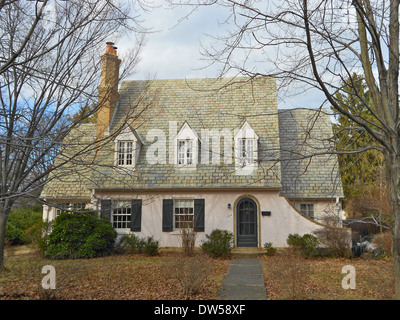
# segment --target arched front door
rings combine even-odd
[[[249,198],[243,198],[237,203],[236,212],[236,223],[237,247],[258,247],[258,239],[257,212],[258,212],[256,203],[253,199]]]

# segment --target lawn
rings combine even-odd
[[[277,255],[272,257],[266,256],[262,257],[264,277],[267,289],[268,299],[275,300],[292,299],[339,300],[390,300],[394,299],[394,280],[391,260],[388,258],[379,260],[356,258],[351,259],[341,258],[309,258],[305,259],[298,256],[290,255]],[[344,289],[342,286],[342,280],[348,273],[342,273],[343,266],[350,266],[354,267],[355,275],[355,289]]]
[[[120,254],[101,258],[68,260],[51,260],[42,258],[39,254],[34,252],[14,253],[6,259],[6,265],[7,271],[0,273],[0,299],[46,299],[50,291],[56,299],[69,300],[90,300],[94,299],[121,300],[166,300],[195,299],[199,300],[208,299],[218,299],[219,289],[228,268],[230,260],[224,259],[207,259],[208,268],[207,279],[196,295],[185,295],[180,281],[173,277],[178,271],[183,274],[183,270],[178,270],[182,256],[176,252],[165,251],[156,256],[149,256],[142,254]],[[46,274],[41,273],[42,267],[46,265],[53,265],[56,271],[56,279],[57,287],[56,291],[43,290],[41,284],[42,279]],[[199,272],[198,262],[194,267],[192,272]]]
[[[212,259],[202,256],[201,260],[206,260],[204,264],[198,262],[190,263],[175,251],[163,251],[158,255],[153,257],[142,254],[120,254],[96,259],[52,260],[41,258],[39,254],[28,250],[8,253],[6,264],[8,271],[0,273],[0,299],[43,299],[51,297],[64,300],[89,300],[93,299],[130,300],[179,300],[183,299],[208,300],[219,299],[218,293],[229,265],[230,259]],[[261,256],[267,292],[268,300],[296,299],[353,300],[365,300],[369,299],[380,300],[394,299],[392,264],[390,259],[372,260],[363,259],[321,258],[304,259],[297,256],[281,254],[270,257]],[[41,271],[44,265],[53,265],[56,271],[57,290],[43,290],[40,285],[44,275]],[[195,295],[185,294],[182,285],[186,284],[176,277],[185,274],[190,283],[195,282],[199,275],[207,275],[207,279]],[[356,289],[342,289],[342,279],[347,275],[342,272],[342,268],[347,265],[354,266],[356,274]]]

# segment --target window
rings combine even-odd
[[[182,165],[184,164],[188,165],[193,164],[193,141],[191,140],[179,140],[178,143],[178,164]]]
[[[239,139],[239,149],[240,151],[239,156],[239,160],[240,164],[245,165],[253,164],[254,162],[254,139],[248,139],[244,138],[246,139]]]
[[[111,221],[114,228],[119,229],[126,229],[130,228],[131,220],[131,202],[129,201],[114,201],[113,204],[112,214]]]
[[[300,211],[307,216],[312,219],[314,219],[314,204],[306,203],[302,203],[304,204],[300,204]]]
[[[85,209],[86,205],[86,203],[84,202],[80,203],[73,203],[73,209],[74,211],[78,211],[84,209]]]
[[[200,141],[198,136],[194,130],[185,122],[177,134],[174,138],[174,150],[175,164],[181,169],[186,169],[193,170],[198,163],[198,159],[199,145]]]
[[[118,141],[118,165],[122,166],[126,165],[127,166],[132,166],[133,164],[133,141]]]
[[[246,120],[243,125],[237,131],[234,136],[235,152],[235,160],[236,174],[241,175],[247,175],[255,173],[258,165],[258,149],[259,137]]]
[[[136,166],[140,152],[141,148],[144,144],[144,141],[140,135],[135,129],[128,125],[118,134],[114,141],[114,162],[116,166],[129,167],[132,169]]]
[[[58,208],[56,210],[56,217],[58,217],[61,213],[62,212],[70,209],[70,203],[60,203],[59,205],[58,203]]]
[[[175,200],[174,203],[174,221],[175,229],[188,228],[193,228],[194,224],[194,200]]]

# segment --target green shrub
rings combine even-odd
[[[41,228],[42,216],[41,207],[35,207],[33,208],[23,208],[13,209],[10,214],[7,221],[6,230],[6,241],[12,245],[18,245],[29,244],[33,242],[39,241],[41,234]]]
[[[226,230],[215,229],[209,235],[205,235],[208,240],[201,245],[202,250],[210,255],[215,258],[218,257],[226,257],[230,256],[233,243],[233,234]]]
[[[127,235],[123,235],[120,240],[118,246],[118,247],[122,249],[122,251],[127,251],[131,253],[143,253],[143,248],[145,244],[145,240],[144,239],[139,237],[134,234],[131,234]]]
[[[153,236],[145,238],[141,238],[134,234],[131,234],[122,236],[120,241],[118,245],[121,251],[127,251],[131,253],[145,253],[149,255],[156,255],[159,251],[159,241],[155,240]]]
[[[273,256],[277,251],[277,249],[273,247],[272,248],[272,243],[270,242],[264,244],[264,249],[266,250],[266,254],[269,256]]]
[[[297,252],[305,256],[314,256],[318,253],[317,247],[319,244],[318,238],[310,234],[303,234],[305,235],[301,236],[298,234],[290,234],[287,239],[287,244],[293,249]]]
[[[145,240],[145,243],[143,248],[143,252],[148,255],[152,256],[157,254],[159,251],[159,241],[155,240],[152,235],[151,237],[147,237]]]
[[[107,218],[103,217],[99,218],[96,212],[86,211],[86,212],[70,214],[68,213],[61,213],[56,219],[52,231],[44,240],[44,256],[53,259],[91,258],[109,255],[112,253],[117,235],[116,232]]]

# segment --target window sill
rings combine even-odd
[[[121,229],[114,228],[118,235],[128,235],[132,233],[133,232],[129,229],[131,228],[119,228]]]
[[[176,229],[176,230],[170,232],[171,235],[182,235],[182,231],[180,229]],[[199,232],[195,231],[193,231],[197,233]]]

